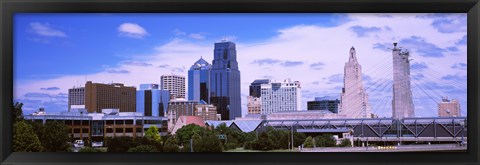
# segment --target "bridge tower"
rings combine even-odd
[[[414,111],[414,107],[412,97],[411,85],[410,80],[410,66],[409,51],[400,47],[397,47],[397,43],[393,43],[395,47],[392,49],[393,61],[393,89],[392,112],[392,118],[396,119],[400,119],[408,117],[415,117]]]

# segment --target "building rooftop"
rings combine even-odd
[[[201,57],[201,58],[194,63],[191,67],[190,70],[196,70],[205,69],[209,69],[211,68],[211,64],[210,64],[205,60]]]

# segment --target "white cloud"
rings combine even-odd
[[[147,35],[148,35],[148,33],[144,28],[139,25],[135,23],[124,23],[120,25],[117,30],[119,31],[119,35],[124,36],[135,38],[142,38]]]
[[[37,22],[33,22],[31,23],[30,24],[30,30],[31,32],[41,36],[54,37],[67,37],[67,35],[65,33],[65,32],[55,29],[48,23],[42,23],[44,24]]]
[[[302,85],[302,93],[306,93],[302,99],[304,109],[306,109],[306,102],[315,99],[311,96],[338,96],[341,91],[342,82],[330,82],[332,75],[343,75],[344,64],[348,59],[350,46],[355,46],[358,60],[362,66],[362,70],[373,82],[392,78],[391,69],[391,52],[373,48],[375,43],[393,43],[412,36],[420,36],[426,41],[442,48],[454,46],[458,39],[463,37],[465,33],[441,33],[430,25],[435,19],[419,18],[412,14],[393,14],[389,17],[383,17],[376,14],[350,14],[351,21],[336,27],[324,27],[309,25],[299,25],[278,30],[278,35],[258,42],[252,43],[237,42],[237,59],[241,73],[241,92],[243,97],[248,95],[248,86],[253,80],[266,77],[281,80],[288,78],[300,81]],[[114,68],[107,67],[103,72],[88,75],[88,80],[96,82],[120,82],[130,86],[137,86],[142,83],[159,83],[160,75],[178,71],[182,68],[187,69],[201,56],[210,63],[213,59],[213,42],[208,40],[199,41],[174,38],[168,43],[155,47],[150,58],[138,63],[145,62],[154,66],[165,66],[152,68],[139,65],[132,65],[128,63],[124,63]],[[459,46],[456,56],[449,54],[439,58],[425,57],[421,56],[412,48],[411,56],[414,62],[424,63],[437,72],[443,74],[429,74],[424,72],[429,69],[421,70],[412,70],[412,75],[423,73],[433,80],[437,76],[439,81],[446,82],[440,78],[446,74],[463,76],[467,73],[450,67],[461,62],[466,64],[466,46]],[[79,81],[83,81],[86,76],[65,76],[60,78],[36,82],[22,82],[15,91],[15,96],[19,97],[28,92],[39,92],[39,88],[51,86],[60,87],[60,91],[47,91],[53,94],[57,92],[65,92]],[[370,99],[373,106],[373,111],[388,117],[391,113],[388,107],[390,101],[389,96],[383,97],[382,91],[370,83]],[[295,67],[285,67],[281,65],[259,65],[253,61],[263,59],[274,59],[282,61],[303,61],[305,65],[299,65]],[[357,25],[367,27],[389,27],[389,30],[385,30],[362,37],[358,37],[350,28]],[[436,108],[426,108],[427,106],[416,106],[418,114],[422,116],[435,116]],[[246,112],[246,98],[242,97],[242,110]],[[321,63],[321,69],[310,67],[314,63]],[[414,90],[414,99],[424,94]],[[107,73],[112,70],[123,71],[124,74]],[[175,72],[188,78],[186,72]],[[387,94],[390,87],[386,87],[383,92]],[[227,39],[235,42],[236,37],[232,37]],[[462,109],[466,112],[466,106],[462,105]],[[443,95],[447,92],[437,91]]]
[[[175,29],[172,31],[175,35],[182,36],[186,35],[186,32],[184,32],[179,29]]]
[[[189,37],[194,39],[201,40],[202,40],[206,38],[204,33],[193,33],[189,34]]]

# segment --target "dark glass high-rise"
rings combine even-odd
[[[234,117],[241,117],[241,105],[240,82],[240,72],[238,68],[238,63],[236,59],[236,47],[235,43],[227,41],[223,41],[215,44],[214,49],[214,59],[212,63],[212,67],[210,75],[211,90],[210,97],[210,103],[216,106],[218,111],[221,115],[221,120],[231,120],[236,118]]]

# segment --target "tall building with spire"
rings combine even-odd
[[[407,117],[415,117],[414,111],[414,107],[412,98],[412,94],[410,80],[410,66],[409,51],[400,47],[397,47],[397,43],[394,43],[394,48],[392,49],[393,63],[393,89],[392,112],[392,118],[397,119],[401,119]]]
[[[348,118],[370,118],[370,106],[368,102],[368,94],[366,93],[363,85],[361,65],[357,62],[356,52],[354,46],[350,50],[348,62],[346,63],[344,69],[344,86],[342,89],[340,104],[339,109],[339,114],[344,116]]]
[[[241,117],[242,115],[241,105],[240,82],[240,72],[238,68],[238,64],[236,58],[236,47],[235,43],[224,40],[221,42],[215,43],[214,50],[214,58],[212,64],[212,68],[210,74],[210,103],[217,107],[217,111],[221,114],[221,120],[232,120],[236,117]]]
[[[203,100],[208,103],[210,102],[209,92],[210,86],[210,73],[211,65],[201,57],[201,58],[194,63],[190,68],[188,72],[188,100],[194,100],[199,102]]]

